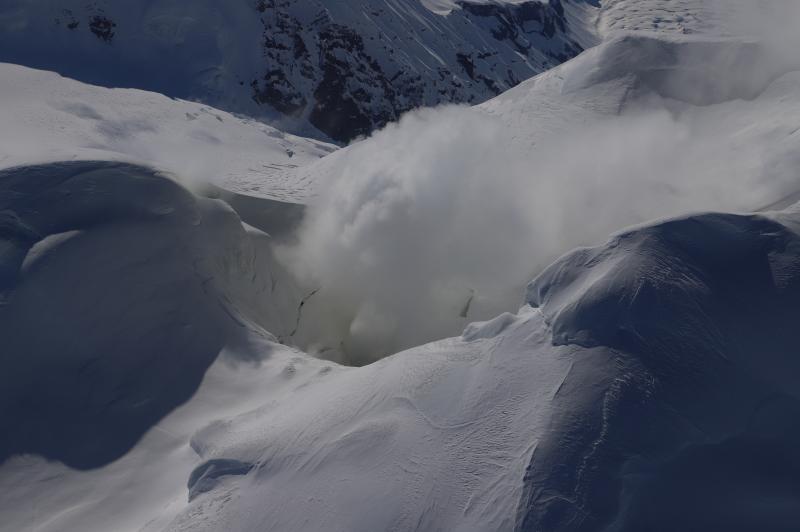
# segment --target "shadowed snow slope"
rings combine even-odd
[[[193,394],[208,367],[226,344],[241,334],[243,312],[277,332],[289,326],[290,314],[270,312],[268,306],[276,300],[277,268],[270,267],[266,236],[245,231],[235,214],[220,201],[198,199],[172,180],[145,169],[119,163],[73,162],[10,169],[0,172],[0,337],[3,341],[0,381],[0,424],[14,429],[5,433],[0,444],[0,462],[17,452],[37,453],[79,468],[98,467],[124,454],[151,425]]]
[[[540,308],[555,344],[608,348],[615,375],[596,398],[594,423],[582,412],[561,412],[556,425],[561,434],[554,446],[539,446],[529,469],[522,530],[791,530],[800,517],[797,492],[791,487],[798,474],[800,433],[797,415],[800,411],[800,367],[794,325],[800,317],[800,214],[794,211],[766,216],[710,214],[666,222],[622,233],[604,246],[575,251],[553,265],[528,287],[528,303]],[[588,389],[595,385],[585,362],[576,366],[564,386]]]

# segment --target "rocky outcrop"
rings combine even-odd
[[[577,55],[583,48],[569,36],[569,29],[560,0],[544,3],[533,1],[517,4],[479,4],[463,1],[448,15],[435,15],[413,1],[404,2],[408,17],[382,2],[364,2],[364,16],[370,23],[359,20],[348,21],[337,13],[342,8],[315,1],[316,10],[309,10],[308,3],[295,0],[263,0],[257,5],[264,28],[263,53],[267,64],[265,74],[251,83],[254,101],[272,106],[282,112],[306,116],[311,124],[335,140],[345,142],[396,119],[403,113],[416,107],[446,103],[476,103],[492,97],[537,73]]]

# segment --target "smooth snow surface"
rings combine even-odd
[[[35,453],[80,469],[98,468],[124,455],[155,422],[192,396],[205,372],[223,348],[242,334],[241,314],[277,333],[291,326],[292,315],[276,311],[282,301],[291,301],[282,310],[295,307],[293,289],[272,259],[266,234],[245,230],[235,213],[220,201],[196,198],[175,182],[152,171],[125,164],[105,162],[70,162],[10,169],[0,173],[0,336],[3,340],[3,371],[0,378],[0,424],[13,428],[0,441],[0,462],[17,453]]]
[[[335,146],[290,135],[254,120],[235,116],[201,104],[171,99],[159,94],[136,90],[94,87],[49,73],[9,64],[0,65],[0,168],[29,164],[67,160],[114,160],[148,165],[192,180],[188,185],[216,184],[234,192],[290,202],[305,202],[312,192],[308,183],[296,175],[296,169],[331,152]]]

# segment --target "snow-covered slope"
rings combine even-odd
[[[525,308],[467,328],[462,336],[409,350],[363,368],[341,368],[257,338],[229,350],[210,370],[194,399],[157,424],[127,456],[105,468],[81,472],[33,456],[12,458],[0,468],[4,496],[2,530],[18,530],[30,525],[41,531],[148,530],[236,531],[513,530],[527,531],[670,530],[704,529],[789,531],[800,516],[792,479],[796,477],[800,371],[791,324],[799,318],[800,210],[764,215],[704,215],[633,229],[596,248],[579,250],[558,261],[529,286]]]
[[[54,71],[94,84],[147,89],[180,98],[193,99],[230,111],[270,118],[285,128],[321,133],[342,142],[394,120],[403,112],[419,106],[453,102],[480,102],[579,53],[589,37],[578,31],[573,37],[565,10],[581,12],[582,7],[563,6],[561,0],[514,2],[453,2],[448,6],[430,9],[418,0],[251,0],[178,2],[173,0],[119,2],[71,0],[7,0],[0,5],[0,60]]]
[[[554,428],[565,430],[555,446],[540,446],[531,463],[522,530],[790,530],[798,518],[797,494],[790,487],[798,473],[796,445],[800,436],[797,387],[800,365],[791,324],[798,318],[798,206],[785,212],[762,215],[705,214],[623,232],[601,247],[575,251],[554,264],[528,287],[528,303],[540,309],[555,345],[575,345],[587,349],[605,346],[615,367],[607,386],[590,408],[595,412],[593,429],[587,435],[586,411],[561,412]],[[576,391],[591,388],[594,360],[571,367]]]
[[[65,160],[114,160],[143,164],[193,180],[195,184],[213,183],[232,191],[292,202],[304,202],[311,190],[295,174],[295,169],[333,151],[334,146],[284,133],[257,121],[240,117],[200,104],[171,99],[159,94],[136,90],[102,88],[84,84],[50,73],[10,64],[0,65],[0,168]]]
[[[797,210],[770,216],[703,215],[632,230],[599,247],[574,252],[552,266],[528,287],[528,304],[522,311],[468,327],[462,337],[406,351],[369,367],[331,372],[304,384],[320,370],[313,364],[295,364],[295,377],[304,381],[303,391],[197,432],[192,444],[204,460],[252,464],[249,472],[212,480],[210,493],[198,495],[168,530],[249,530],[273,527],[279,530],[466,530],[585,531],[610,530],[789,530],[798,517],[798,500],[790,479],[796,477],[800,371],[791,324],[800,316],[798,304],[799,219]]]

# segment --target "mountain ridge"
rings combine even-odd
[[[523,2],[481,2],[457,0],[449,12],[433,11],[418,0],[351,0],[347,2],[324,0],[239,0],[222,4],[206,0],[187,5],[169,0],[120,4],[104,0],[87,3],[77,0],[56,3],[45,0],[17,0],[0,8],[0,60],[58,72],[84,82],[108,86],[146,89],[269,120],[281,129],[342,143],[367,134],[416,107],[452,103],[479,103],[580,53],[589,44],[584,37],[572,37],[570,13],[584,4],[582,0],[527,0]]]

